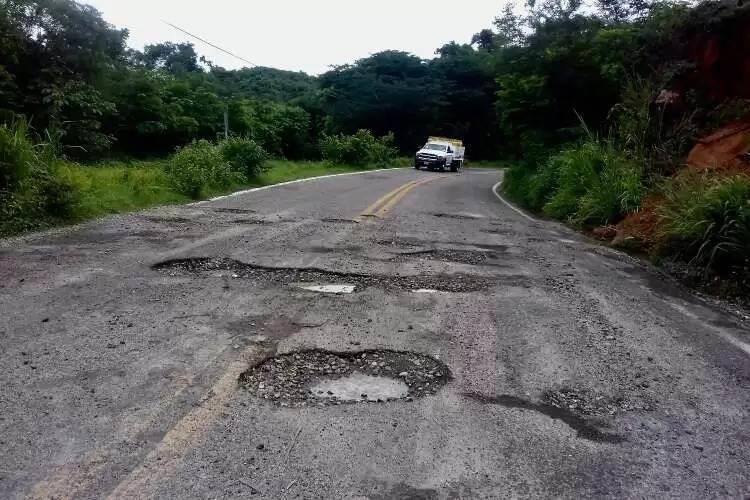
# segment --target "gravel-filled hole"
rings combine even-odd
[[[269,359],[244,373],[240,379],[240,384],[257,397],[285,407],[323,406],[359,403],[379,403],[391,401],[409,401],[434,394],[451,379],[451,373],[446,365],[434,358],[416,353],[381,350],[350,353],[337,353],[314,350],[280,355]]]
[[[276,268],[243,263],[229,258],[189,258],[169,261],[152,266],[156,270],[172,276],[188,275],[209,276],[226,271],[226,277],[287,284],[302,283],[329,284],[345,284],[356,285],[357,289],[372,287],[407,290],[426,289],[457,293],[481,291],[491,287],[493,283],[492,279],[461,274],[443,275],[394,276],[337,272],[314,268]],[[506,283],[525,282],[525,277],[508,276],[503,278]]]
[[[391,259],[392,262],[407,262],[419,259],[452,262],[473,265],[479,265],[484,264],[488,261],[494,261],[499,258],[498,254],[488,251],[465,250],[445,249],[436,249],[432,250],[425,250],[401,253]]]

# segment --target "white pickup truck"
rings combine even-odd
[[[449,168],[452,172],[456,172],[462,167],[464,162],[465,148],[462,141],[454,139],[435,137],[430,137],[424,147],[417,152],[415,156],[415,168],[419,169],[424,166],[430,169],[438,169],[444,171]]]

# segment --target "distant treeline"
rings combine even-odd
[[[679,66],[680,45],[693,10],[682,3],[641,0],[599,0],[585,7],[580,0],[532,0],[521,10],[506,9],[495,20],[492,28],[479,31],[469,43],[450,43],[436,50],[436,58],[427,61],[403,52],[385,51],[317,76],[262,67],[229,71],[199,57],[191,43],[160,43],[138,51],[127,49],[128,32],[107,24],[96,9],[71,0],[0,0],[0,116],[22,115],[41,136],[45,130],[59,139],[68,157],[87,161],[113,155],[144,156],[162,155],[196,139],[214,139],[224,131],[223,113],[228,109],[231,134],[252,138],[273,156],[295,159],[319,158],[321,138],[368,128],[378,137],[393,133],[396,147],[410,155],[429,135],[437,134],[463,138],[473,159],[528,155],[535,149],[574,140],[581,135],[581,119],[593,130],[606,130],[616,105],[621,101],[628,82],[637,77],[659,75],[664,84],[690,68]]]

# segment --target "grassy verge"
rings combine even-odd
[[[633,253],[649,256],[666,270],[691,287],[720,296],[740,298],[746,303],[750,293],[750,175],[742,174],[700,173],[685,169],[674,176],[654,179],[643,175],[639,165],[643,163],[632,159],[609,143],[589,141],[568,148],[539,163],[519,163],[508,169],[503,188],[510,199],[529,210],[567,223]]]
[[[60,175],[80,190],[80,200],[74,210],[74,219],[82,220],[110,214],[126,212],[164,204],[188,202],[189,198],[175,191],[172,187],[161,161],[143,161],[139,162],[116,162],[93,166],[84,166],[76,164],[66,164],[60,167]]]
[[[111,162],[90,166],[67,164],[60,167],[60,174],[81,192],[80,201],[75,208],[73,219],[79,221],[111,214],[129,212],[161,205],[185,203],[193,200],[188,197],[175,191],[164,169],[165,160],[151,161]],[[272,185],[284,182],[319,176],[364,171],[370,168],[351,166],[335,166],[322,162],[272,160],[267,163],[270,169],[248,182],[231,185],[224,189],[209,189],[204,192],[204,197],[211,197],[229,193],[243,189]]]

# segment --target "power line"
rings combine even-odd
[[[258,65],[244,58],[239,56],[216,45],[206,40],[183,29],[175,25],[164,20],[161,21],[175,29],[203,43],[220,51],[244,62],[252,66],[258,66]]]

